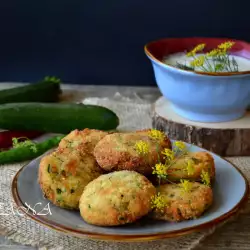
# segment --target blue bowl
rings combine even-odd
[[[250,67],[249,71],[217,73],[212,73],[183,70],[167,64],[163,63],[164,57],[170,54],[187,50],[194,47],[200,43],[206,43],[209,49],[214,48],[219,44],[229,39],[197,38],[178,38],[176,39],[165,39],[150,43],[145,46],[145,53],[151,61],[153,68],[156,82],[161,92],[172,104],[173,108],[177,114],[189,120],[200,122],[225,122],[241,118],[245,113],[250,102]],[[236,44],[233,54],[243,56],[250,59],[250,45],[244,42],[234,40]]]

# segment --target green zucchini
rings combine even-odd
[[[21,86],[8,89],[0,90],[0,104],[8,103],[31,102],[57,102],[59,99],[61,92],[60,84],[60,80],[54,77],[45,77],[43,80],[37,83]]]
[[[82,129],[87,128],[105,130],[114,130],[119,124],[119,120],[116,114],[112,111],[104,107],[93,105],[89,105],[70,103],[9,103],[0,105],[0,128],[10,130],[34,130],[43,132],[60,133],[65,134],[75,129]]]

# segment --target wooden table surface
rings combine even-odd
[[[142,87],[120,86],[103,86],[83,85],[79,85],[65,84],[62,85],[63,93],[62,97],[64,101],[70,102],[72,101],[77,102],[82,100],[88,97],[112,97],[118,92],[127,97],[133,98],[135,92],[140,98],[153,102],[161,95],[158,88],[152,87]],[[0,250],[12,250],[33,249],[37,249],[32,247],[25,247],[8,240],[3,236],[1,236],[2,232],[1,227],[0,229]],[[11,87],[20,86],[20,83],[0,83],[0,89],[11,88]]]
[[[66,101],[72,101],[76,102],[88,97],[110,97],[114,96],[114,94],[118,92],[127,97],[134,97],[136,92],[136,95],[143,99],[147,100],[150,102],[154,102],[157,98],[161,96],[161,94],[158,89],[159,88],[153,87],[142,87],[120,86],[100,86],[80,85],[76,85],[66,84],[62,85],[63,93],[63,99]],[[223,230],[218,230],[215,235],[210,236],[205,239],[196,250],[208,250],[217,249],[216,245],[220,239],[220,234],[223,234]],[[36,249],[32,247],[25,247],[17,244],[7,239],[3,236],[1,236],[3,233],[2,229],[0,228],[0,250],[9,250]],[[16,83],[0,83],[0,89],[13,87],[17,85]],[[228,243],[223,238],[223,245],[225,245],[223,249],[226,249]]]

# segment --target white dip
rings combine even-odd
[[[168,56],[163,60],[164,63],[175,66],[177,62],[181,64],[183,64],[187,66],[190,66],[190,61],[191,61],[195,58],[189,57],[187,57],[185,53],[176,53]],[[232,55],[234,56],[229,56],[230,59],[234,58],[236,61],[238,65],[238,71],[250,71],[250,60],[243,57],[236,56]],[[204,71],[204,70],[196,68],[196,70]],[[203,55],[205,54],[197,54],[197,56]]]

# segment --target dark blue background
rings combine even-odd
[[[154,0],[43,0],[1,0],[0,5],[0,28],[1,32],[0,43],[0,81],[35,81],[46,75],[57,75],[65,81],[80,84],[148,85],[154,85],[153,72],[149,61],[144,54],[143,48],[144,44],[152,40],[165,37],[202,36],[214,36],[235,38],[250,41],[250,0],[244,0]]]

